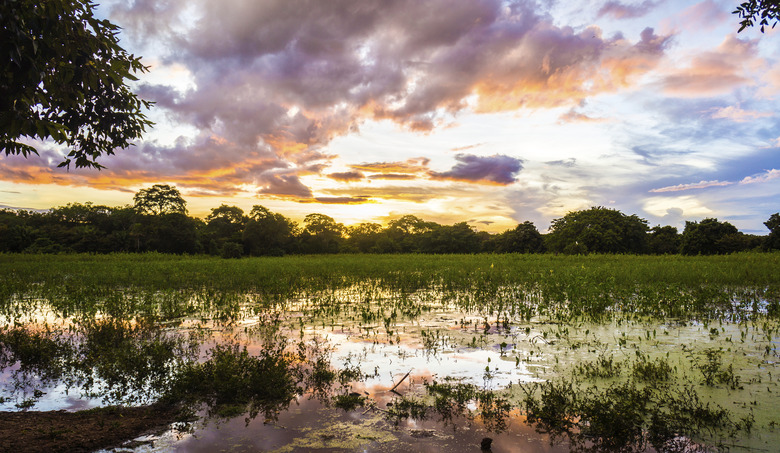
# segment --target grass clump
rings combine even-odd
[[[634,381],[616,383],[603,388],[592,386],[585,388],[576,387],[571,381],[561,380],[537,383],[524,387],[525,395],[523,403],[528,423],[536,426],[537,431],[550,434],[554,438],[563,436],[568,438],[574,450],[637,452],[645,451],[650,445],[657,451],[684,451],[699,442],[717,444],[721,438],[733,438],[742,433],[749,433],[753,423],[750,416],[736,421],[730,412],[718,405],[702,401],[693,386],[672,387],[668,386],[643,386]]]
[[[182,402],[192,404],[207,404],[210,414],[226,417],[234,416],[247,411],[249,416],[248,421],[262,412],[266,419],[275,420],[281,410],[287,408],[292,400],[303,393],[303,389],[297,385],[300,380],[299,368],[295,365],[291,356],[285,353],[283,347],[275,346],[261,350],[257,356],[250,355],[246,348],[235,344],[215,345],[209,352],[209,359],[201,363],[191,363],[182,369],[170,389],[165,399],[170,402]]]
[[[359,407],[363,407],[366,403],[367,397],[355,392],[348,393],[335,395],[332,399],[333,406],[348,412],[354,410]]]
[[[427,398],[415,398],[403,397],[397,400],[388,412],[388,417],[397,423],[403,419],[410,418],[420,420],[424,420],[432,414],[436,414],[445,424],[452,423],[459,417],[465,417],[469,422],[479,419],[488,431],[501,432],[507,429],[507,422],[512,406],[509,400],[490,390],[481,389],[472,384],[460,383],[443,383],[433,382],[426,385]],[[476,404],[476,410],[468,409],[471,403]]]
[[[731,388],[732,390],[741,389],[741,378],[734,373],[732,364],[725,366],[723,363],[723,352],[722,348],[711,348],[703,351],[703,356],[696,357],[694,360],[694,365],[702,374],[705,385],[712,387],[717,385],[724,384]]]
[[[659,383],[669,381],[673,375],[675,369],[665,359],[659,358],[651,360],[644,354],[637,352],[637,359],[632,366],[631,375],[636,381],[647,383]]]
[[[576,376],[580,376],[591,379],[606,379],[619,377],[621,373],[622,364],[616,360],[612,355],[601,354],[595,361],[587,361],[579,363],[575,366],[573,371]]]

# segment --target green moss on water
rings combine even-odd
[[[34,408],[37,394],[18,390],[29,387],[44,392],[59,381],[113,401],[129,403],[137,396],[154,399],[164,397],[179,404],[206,406],[214,417],[261,414],[271,420],[302,394],[350,411],[373,402],[352,391],[353,385],[370,377],[354,362],[332,363],[325,337],[328,331],[348,332],[369,347],[415,345],[430,362],[461,350],[489,352],[493,360],[468,383],[445,380],[408,392],[389,410],[391,417],[481,422],[499,432],[512,409],[524,408],[535,420],[578,432],[608,449],[633,448],[646,443],[661,445],[677,434],[716,446],[723,438],[734,445],[759,447],[780,438],[776,409],[780,404],[778,341],[780,334],[780,254],[741,254],[711,257],[500,255],[373,255],[259,258],[237,260],[163,255],[55,256],[3,255],[0,261],[0,358],[4,367],[18,367],[20,382],[3,389],[13,403]],[[299,448],[347,448],[387,441],[378,424],[360,423],[355,428],[330,421],[307,433]],[[540,381],[531,398],[516,385],[496,391],[487,388],[508,365],[527,371],[520,381]],[[384,363],[376,363],[373,377],[382,376]]]

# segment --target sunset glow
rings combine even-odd
[[[613,1],[546,2],[485,0],[226,1],[186,0],[157,1],[101,1],[97,13],[122,27],[121,44],[151,67],[132,87],[143,98],[157,103],[147,114],[157,124],[135,146],[98,159],[105,170],[56,168],[67,152],[49,143],[36,143],[40,156],[0,156],[0,208],[44,209],[77,201],[126,206],[139,189],[160,183],[179,187],[192,215],[203,217],[220,204],[236,205],[247,211],[259,204],[299,221],[308,213],[320,212],[348,225],[362,221],[384,223],[407,213],[444,224],[466,221],[477,229],[499,233],[529,219],[543,232],[554,219],[574,210],[602,205],[647,219],[650,223],[683,227],[685,221],[715,216],[747,233],[766,234],[763,222],[780,207],[780,31],[749,29],[737,34],[738,18],[731,14],[738,1]]]

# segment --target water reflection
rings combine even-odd
[[[701,426],[705,443],[728,437],[729,443],[757,449],[780,439],[772,429],[780,422],[773,408],[780,404],[777,376],[778,323],[773,319],[757,317],[742,322],[653,319],[618,310],[600,321],[574,317],[562,322],[556,314],[530,316],[526,304],[480,305],[473,294],[422,291],[412,294],[356,287],[271,302],[253,295],[228,295],[215,302],[202,295],[167,294],[161,297],[158,310],[133,312],[128,307],[151,295],[130,295],[105,301],[106,310],[64,310],[44,299],[23,299],[25,310],[5,308],[6,324],[0,331],[0,410],[75,410],[109,404],[139,405],[159,401],[186,406],[201,416],[190,433],[177,431],[145,439],[157,445],[146,444],[136,450],[210,451],[219,444],[240,451],[310,448],[380,451],[474,450],[485,436],[494,438],[493,451],[564,451],[599,447],[592,439],[604,433],[589,431],[595,424],[581,408],[618,404],[615,394],[641,397],[646,388],[673,393],[687,385],[716,413],[719,407],[729,413],[728,433]],[[567,397],[580,399],[561,409],[556,426],[535,425],[551,433],[563,426],[563,439],[586,432],[585,441],[549,446],[546,437],[525,423],[524,412],[535,416],[556,405],[540,385],[560,378],[577,380]],[[631,449],[642,450],[646,448],[647,413],[638,415]],[[731,370],[731,384],[707,378],[707,366],[714,377]],[[697,434],[683,425],[666,435]],[[669,370],[661,377],[650,368]],[[648,379],[636,374],[642,366]],[[507,299],[517,295],[505,289]]]

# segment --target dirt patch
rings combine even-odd
[[[179,408],[155,405],[139,407],[108,407],[75,412],[56,411],[42,412],[0,412],[0,445],[4,451],[12,451],[16,453],[45,451],[58,452],[87,452],[121,445],[123,442],[164,427],[169,424],[183,419],[184,415]]]

